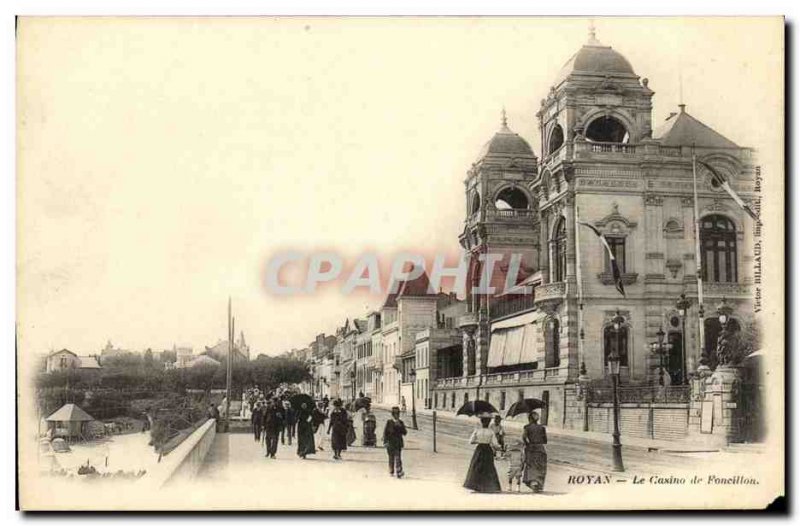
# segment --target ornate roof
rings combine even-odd
[[[624,56],[609,46],[605,46],[597,40],[593,24],[589,30],[589,41],[584,45],[566,62],[557,78],[557,84],[573,73],[596,75],[615,75],[636,76],[634,69]]]
[[[531,147],[523,138],[508,128],[505,108],[502,113],[502,120],[500,129],[495,134],[490,141],[485,144],[479,155],[479,160],[491,155],[506,155],[535,157]]]
[[[672,115],[658,128],[653,133],[653,137],[658,140],[665,146],[694,146],[704,148],[739,148],[737,145],[708,126],[685,112],[685,105],[680,105],[680,112]]]

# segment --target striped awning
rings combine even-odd
[[[541,321],[545,315],[540,312],[534,312],[503,321],[492,325],[487,363],[487,367],[495,367],[515,365],[536,362],[543,358],[543,351],[539,351],[538,339],[541,333]]]

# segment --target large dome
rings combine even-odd
[[[591,28],[589,42],[580,48],[565,64],[558,76],[558,83],[573,73],[595,75],[617,75],[636,76],[633,68],[626,58],[611,47],[602,45],[595,37],[593,28]]]

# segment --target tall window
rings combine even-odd
[[[564,218],[560,217],[554,231],[554,235],[551,241],[552,259],[552,270],[551,274],[553,282],[560,282],[565,281],[566,275],[566,226]]]
[[[737,282],[736,241],[736,229],[732,221],[722,215],[710,215],[702,219],[700,231],[702,274],[703,279],[712,282]]]
[[[545,343],[546,347],[545,352],[545,367],[558,367],[560,364],[560,337],[559,339],[560,325],[557,318],[551,318],[546,322],[545,329]]]
[[[624,273],[626,268],[625,251],[625,238],[612,236],[610,235],[605,237],[613,254],[617,262],[620,272]],[[607,272],[611,272],[610,258],[607,251],[605,251],[605,268]]]
[[[613,325],[607,325],[604,330],[604,362],[607,366],[609,357],[615,348],[620,358],[620,366],[628,367],[628,331],[627,327],[620,327],[618,332],[614,329]]]

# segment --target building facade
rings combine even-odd
[[[604,382],[609,356],[615,351],[620,355],[622,383],[632,386],[663,382],[673,387],[681,400],[688,395],[688,380],[702,360],[713,369],[720,325],[713,311],[723,299],[734,308],[735,327],[752,324],[752,222],[695,158],[721,172],[744,200],[752,197],[755,176],[752,149],[741,147],[690,115],[683,104],[659,126],[653,126],[652,90],[620,53],[600,43],[592,33],[588,42],[571,57],[542,101],[536,116],[540,130],[542,159],[538,161],[523,139],[509,131],[506,120],[467,175],[467,215],[460,241],[471,254],[522,249],[524,263],[515,276],[534,293],[478,294],[469,297],[470,311],[458,323],[464,339],[460,377],[453,358],[440,354],[433,406],[451,410],[467,399],[488,399],[501,411],[519,398],[536,397],[547,403],[541,415],[547,425],[570,426],[569,400],[580,392],[579,381]],[[625,296],[618,291],[607,252],[594,232],[580,224],[587,223],[605,235],[619,265]],[[698,296],[694,185],[696,173],[698,226],[705,318],[701,318]],[[668,353],[652,352],[660,330],[666,334]],[[676,305],[683,293],[690,303],[687,310]],[[503,194],[507,204],[498,206]]]

